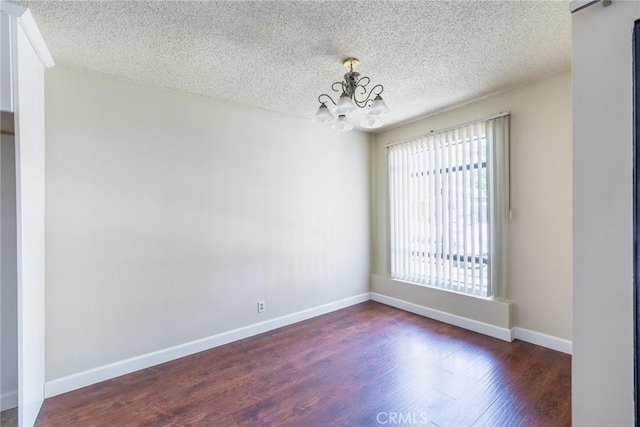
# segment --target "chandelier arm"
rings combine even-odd
[[[367,91],[366,92],[366,87],[369,83],[370,79],[366,76],[356,80],[352,80],[349,85],[350,89],[348,93],[355,103],[357,104],[358,91],[360,88],[361,95],[365,95]]]
[[[340,81],[337,81],[333,83],[331,87],[333,91],[338,92],[343,92],[345,91],[344,86],[344,82]],[[339,89],[336,89],[336,85],[339,85]]]
[[[381,95],[384,90],[384,88],[382,84],[379,84],[375,86],[371,89],[371,94],[373,95],[375,90],[379,88],[379,92],[375,93],[376,96]]]
[[[370,78],[366,76],[362,76],[356,83],[356,86],[360,86],[365,87],[370,83]]]
[[[327,94],[320,94],[318,98],[319,103],[324,104],[328,101],[332,101],[330,102],[334,104],[332,105],[337,105],[335,101],[332,98],[332,97]],[[325,101],[322,101],[323,97],[326,97]]]
[[[358,106],[358,107],[363,108],[366,106],[368,101],[371,100],[370,95],[368,96],[363,100],[358,99],[357,94],[354,90],[353,102]],[[356,89],[360,88],[361,90],[361,95],[367,95],[366,87],[362,86],[356,86]]]
[[[354,99],[354,103],[360,108],[362,108],[366,107],[368,102],[372,102],[373,100],[373,99],[368,97],[368,98],[362,101],[359,101]]]
[[[380,95],[384,89],[383,85],[379,84],[371,88],[371,89],[367,96],[364,100],[359,100],[354,97],[354,101],[358,107],[363,108],[367,106],[370,102],[372,103],[376,96]],[[363,89],[363,94],[366,94],[366,84],[364,85],[357,85]]]
[[[354,101],[363,102],[357,100],[358,90],[359,88],[360,95],[367,95],[367,93],[366,84],[364,85],[357,85],[354,87],[354,91],[353,96]]]

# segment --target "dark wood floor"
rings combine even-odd
[[[519,341],[508,343],[372,302],[368,302],[323,316],[45,400],[36,426],[164,426],[168,425],[217,426],[387,426],[410,425],[465,426],[570,426],[571,356]]]

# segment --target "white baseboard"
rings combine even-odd
[[[16,408],[18,405],[18,395],[17,391],[12,391],[7,393],[0,395],[0,411],[4,411],[10,409]]]
[[[572,354],[572,341],[530,330],[518,327],[512,328],[513,334],[513,338],[517,339],[558,351],[568,354]]]
[[[426,317],[476,332],[506,341],[512,341],[516,339],[558,351],[568,354],[572,354],[572,342],[568,340],[519,327],[515,327],[510,329],[503,328],[460,316],[422,306],[403,300],[371,292],[371,299],[378,302]]]
[[[367,293],[287,315],[169,348],[146,354],[50,381],[45,383],[45,398],[64,393],[153,366],[276,329],[370,300],[401,309],[416,314],[506,341],[517,339],[572,355],[572,342],[567,340],[518,327],[508,329],[467,318],[373,292]],[[17,392],[11,392],[1,396],[2,411],[16,406],[18,402]]]
[[[493,337],[506,341],[512,341],[512,335],[509,329],[500,327],[471,319],[416,304],[403,300],[372,292],[371,293],[371,299],[378,302],[429,318]]]
[[[45,399],[57,395],[153,366],[246,338],[347,307],[370,300],[370,292],[359,295],[298,312],[208,337],[110,364],[54,380],[45,383]]]

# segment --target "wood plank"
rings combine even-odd
[[[0,134],[5,135],[14,135],[15,133],[14,113],[6,111],[0,111]]]
[[[242,426],[299,426],[378,425],[392,417],[396,422],[441,425],[571,425],[570,356],[520,341],[504,342],[373,302],[367,302],[335,312],[55,397],[46,400],[36,426],[150,425]]]

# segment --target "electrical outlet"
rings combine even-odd
[[[265,310],[265,301],[258,301],[257,304],[257,312],[260,313],[264,312]]]

